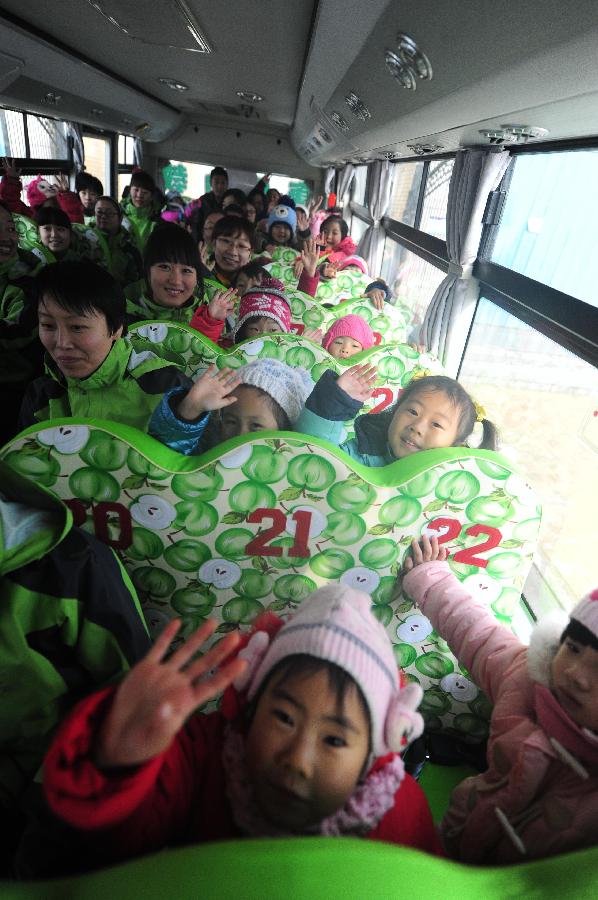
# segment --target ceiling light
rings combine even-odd
[[[243,90],[239,90],[235,92],[239,98],[249,103],[258,103],[263,102],[264,98],[263,96],[253,91]]]
[[[417,86],[417,79],[426,80],[431,80],[433,76],[432,67],[428,58],[411,37],[405,33],[399,32],[397,36],[397,43],[396,50],[385,50],[385,62],[388,70],[404,89],[415,90]]]
[[[358,95],[353,92],[351,92],[345,96],[345,102],[353,114],[362,121],[366,121],[371,118],[371,114],[368,108]]]
[[[161,77],[157,79],[160,83],[166,86],[175,91],[182,92],[186,91],[190,88],[186,84],[175,79],[165,77]]]
[[[41,101],[42,104],[53,105],[57,105],[62,98],[62,96],[51,91],[49,91],[44,96]]]

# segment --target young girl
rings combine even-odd
[[[140,280],[143,275],[142,259],[128,232],[121,226],[122,218],[122,211],[119,205],[113,198],[106,196],[100,196],[95,203],[95,228],[101,237],[100,241],[104,257],[104,264],[120,285],[124,287]]]
[[[54,207],[41,207],[36,214],[40,242],[53,256],[53,261],[71,259],[76,259],[79,257],[71,247],[72,237],[72,230],[69,218],[62,210]]]
[[[419,685],[405,683],[395,664],[390,639],[371,612],[370,596],[344,586],[333,585],[316,590],[287,623],[268,612],[257,620],[250,635],[231,634],[197,660],[197,651],[214,630],[216,622],[207,622],[169,658],[166,652],[180,625],[171,622],[147,656],[130,671],[118,688],[110,687],[83,700],[62,725],[44,762],[45,792],[53,811],[76,828],[87,831],[98,864],[159,850],[166,845],[247,837],[318,835],[349,835],[401,844],[437,853],[437,841],[425,795],[404,769],[399,753],[423,728],[416,709],[422,695]],[[197,708],[226,688],[221,711],[209,714],[196,713]]]
[[[451,571],[436,540],[423,537],[421,548],[416,540],[412,545],[413,558],[407,560],[403,586],[494,706],[488,745],[488,771],[464,781],[453,793],[441,830],[448,854],[469,863],[510,863],[563,853],[595,845],[598,828],[598,589],[586,596],[577,604],[565,628],[552,617],[538,625],[528,648],[494,618],[486,606],[474,600]]]
[[[45,374],[31,383],[23,401],[19,426],[23,428],[51,418],[74,416],[108,419],[135,427],[145,431],[151,415],[165,391],[175,388],[190,389],[192,383],[177,366],[156,356],[150,345],[136,337],[126,338],[125,300],[121,288],[106,270],[89,261],[58,262],[43,269],[36,279],[40,340],[46,351]]]
[[[144,254],[143,261],[145,279],[126,288],[128,323],[147,319],[165,321],[174,321],[189,324],[195,313],[204,303],[201,263],[197,246],[192,236],[174,223],[163,223],[150,234]],[[225,316],[234,309],[233,292],[224,290],[215,294],[210,304],[206,304],[205,313],[213,319],[220,319],[223,323]]]
[[[290,329],[291,315],[290,306],[284,294],[284,285],[279,280],[271,278],[267,272],[262,278],[258,286],[245,290],[239,306],[237,321],[232,336],[232,342],[236,344],[246,339],[270,333],[288,333]],[[230,336],[222,338],[225,322],[212,317],[209,306],[200,306],[191,320],[190,325],[213,341],[227,347],[231,345]]]
[[[323,337],[322,345],[334,359],[346,359],[374,346],[375,342],[373,333],[369,325],[361,316],[350,314],[335,321]]]
[[[483,428],[483,438],[479,448],[496,450],[497,438],[495,426],[480,413],[469,395],[458,382],[445,376],[429,376],[411,381],[403,391],[396,405],[383,413],[360,415],[355,421],[355,437],[339,446],[352,457],[369,466],[383,466],[422,450],[463,445],[472,432],[477,421],[481,421]],[[338,447],[344,422],[355,417],[363,404],[371,395],[376,376],[376,369],[366,364],[353,367],[338,377],[328,369],[318,381],[296,425],[296,431],[325,438]]]
[[[292,368],[274,359],[264,358],[234,370],[227,368],[218,371],[215,366],[210,366],[189,391],[174,390],[167,393],[155,411],[149,426],[150,434],[176,451],[189,455],[199,454],[229,438],[265,430],[291,431],[314,384],[307,372],[300,367]]]
[[[297,217],[295,203],[289,196],[283,195],[270,213],[267,222],[267,235],[264,242],[265,249],[271,254],[277,247],[290,247],[295,246],[295,234],[297,226]]]
[[[160,211],[161,205],[157,198],[156,184],[147,171],[139,170],[134,172],[131,178],[129,194],[121,203],[123,213],[125,217],[123,221],[124,226],[130,233],[140,252],[143,253],[146,244],[156,224],[160,219]]]
[[[326,255],[326,262],[329,264],[339,263],[347,257],[355,255],[357,247],[355,243],[348,233],[349,229],[348,224],[340,215],[330,215],[323,222],[321,228],[320,242],[322,246],[322,253]]]

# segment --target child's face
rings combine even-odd
[[[413,394],[404,402],[400,403],[391,421],[388,434],[389,445],[396,458],[402,458],[422,450],[449,447],[453,445],[457,437],[459,422],[459,411],[448,396],[441,391],[426,391]]]
[[[79,192],[79,196],[83,205],[85,212],[91,215],[94,211],[94,206],[98,198],[97,192],[91,189],[85,189],[80,191]]]
[[[567,636],[553,659],[551,668],[552,682],[552,690],[560,704],[577,725],[598,733],[598,652],[589,646],[580,644]]]
[[[182,264],[165,261],[151,266],[150,271],[150,286],[152,296],[155,302],[164,307],[177,308],[185,304],[191,297],[197,284],[197,273],[194,267]]]
[[[133,205],[137,208],[145,207],[150,205],[152,198],[152,193],[151,191],[135,185],[130,187],[130,198]]]
[[[328,351],[330,355],[337,359],[346,359],[362,351],[363,348],[361,343],[350,337],[338,337],[333,340],[328,348]]]
[[[261,284],[261,278],[257,276],[253,278],[249,277],[246,273],[240,271],[235,282],[235,289],[240,297],[244,295],[248,290]]]
[[[108,201],[100,200],[95,205],[95,216],[98,229],[108,234],[114,234],[118,233],[120,226],[120,219],[119,214],[112,203]]]
[[[215,212],[208,215],[205,220],[202,231],[202,238],[205,243],[210,244],[211,242],[215,224],[223,217],[223,213],[219,212]]]
[[[0,263],[10,259],[16,256],[18,247],[18,238],[16,228],[11,214],[0,206]]]
[[[355,789],[367,759],[369,747],[369,722],[355,689],[347,691],[342,708],[338,704],[335,691],[331,690],[327,672],[322,670],[311,675],[272,677],[259,701],[247,738],[247,764],[256,800],[264,816],[273,824],[292,832],[300,832],[320,822],[343,806]]]
[[[342,233],[340,223],[333,222],[335,223],[330,223],[321,231],[326,241],[326,246],[329,248],[333,248],[342,242]]]
[[[59,256],[68,250],[71,240],[71,232],[69,228],[55,224],[39,225],[39,231],[41,243],[51,251],[55,255]]]
[[[228,181],[227,177],[223,175],[218,174],[211,177],[211,188],[216,198],[220,199],[228,188]]]
[[[232,275],[249,262],[252,248],[251,243],[247,236],[243,232],[237,235],[221,236],[216,239],[214,243],[214,255],[217,268],[227,275]]]
[[[238,436],[266,430],[278,430],[278,424],[267,398],[248,385],[241,385],[234,390],[234,395],[238,398],[235,402],[221,411],[221,431],[223,440]]]
[[[110,351],[115,340],[122,336],[122,326],[114,334],[110,334],[106,318],[103,313],[96,311],[92,314],[80,314],[63,309],[53,299],[51,295],[45,295],[38,306],[39,330],[40,340],[63,374],[68,377],[81,379],[89,376],[100,367]]]
[[[290,240],[292,234],[290,228],[286,225],[282,223],[276,222],[272,227],[270,232],[272,240],[276,243],[283,244]]]
[[[280,333],[280,326],[275,320],[270,317],[260,316],[256,316],[248,320],[245,324],[244,331],[245,339],[253,338],[261,336],[265,334]]]

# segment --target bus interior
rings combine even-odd
[[[162,190],[180,194],[189,202],[210,190],[209,172],[216,166],[227,168],[229,185],[247,191],[266,174],[271,186],[303,203],[322,195],[338,205],[371,275],[385,280],[397,308],[407,315],[404,343],[420,345],[473,395],[500,432],[500,451],[524,485],[515,496],[524,508],[529,488],[542,506],[540,531],[508,621],[526,644],[536,620],[548,613],[567,612],[596,582],[593,511],[598,493],[598,256],[594,247],[598,188],[598,6],[589,0],[559,3],[555,0],[420,2],[311,0],[216,3],[212,0],[61,0],[57,3],[3,1],[0,11],[0,155],[14,161],[25,187],[37,175],[65,174],[72,183],[82,169],[100,179],[105,193],[119,200],[136,166],[148,172]],[[458,864],[407,855],[396,865],[385,850],[363,858],[363,872],[356,874],[358,852],[330,855],[330,867],[348,867],[341,880],[347,896],[365,896],[370,871],[375,896],[392,896],[384,876],[420,883],[416,896],[469,896],[480,889],[495,897],[536,889],[546,896],[590,897],[595,850],[585,850],[575,859],[569,856],[512,868],[508,890],[503,869],[467,871]],[[332,882],[316,887],[311,877],[329,875],[319,861],[309,877],[302,872],[308,844],[300,840],[301,852],[284,846],[275,888],[265,886],[271,862],[266,850],[236,847],[233,866],[222,844],[204,851],[209,866],[241,891],[246,871],[252,882],[246,896],[337,896]],[[97,892],[187,895],[196,865],[187,850],[165,863],[168,876],[157,874],[159,856],[121,870],[81,878],[72,897],[98,896]],[[5,897],[65,896],[63,882],[18,885],[4,882]],[[506,567],[524,546],[523,511],[501,546]],[[380,487],[394,498],[399,481]],[[212,881],[206,888],[210,896],[224,896]],[[131,437],[117,428],[110,434],[125,442]],[[504,591],[518,586],[502,574]],[[164,467],[188,473],[168,458]],[[494,481],[495,502],[505,499]],[[134,887],[135,879],[147,879],[147,888]],[[495,524],[489,512],[484,528]]]

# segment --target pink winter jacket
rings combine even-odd
[[[463,781],[452,793],[449,809],[440,827],[448,855],[469,863],[514,863],[592,846],[598,843],[598,737],[574,724],[549,689],[551,660],[556,652],[562,627],[551,626],[551,634],[540,625],[529,649],[495,619],[489,610],[470,596],[445,562],[435,561],[418,566],[405,576],[403,586],[486,695],[494,705],[488,747],[488,771]]]

